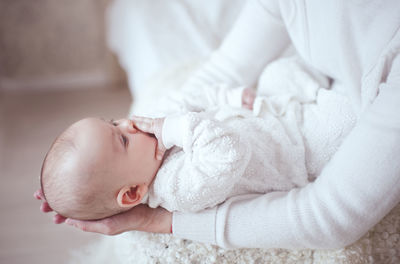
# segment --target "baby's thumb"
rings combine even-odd
[[[158,160],[162,160],[162,159],[164,155],[166,150],[164,146],[160,146],[160,143],[157,147],[156,154],[156,159]]]

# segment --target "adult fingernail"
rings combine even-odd
[[[58,215],[54,215],[53,217],[53,221],[55,224],[59,224],[60,223],[59,219],[60,218],[56,216]]]

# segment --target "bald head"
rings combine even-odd
[[[82,220],[102,218],[117,213],[113,203],[113,191],[110,185],[106,180],[109,177],[103,177],[108,173],[104,155],[102,151],[100,151],[105,143],[101,138],[99,133],[104,133],[104,129],[100,126],[103,121],[93,118],[86,118],[75,123],[58,136],[50,148],[43,162],[41,173],[41,186],[46,199],[52,209],[63,216]]]

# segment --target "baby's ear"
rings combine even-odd
[[[147,186],[143,184],[144,185],[140,185],[124,186],[126,187],[121,188],[117,196],[117,202],[120,207],[126,208],[135,206],[141,202],[144,196],[147,192],[148,188]]]

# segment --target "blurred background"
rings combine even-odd
[[[98,239],[98,235],[81,232],[65,225],[54,225],[50,214],[44,214],[39,211],[40,203],[33,198],[33,192],[39,187],[38,178],[42,160],[51,143],[57,135],[71,123],[86,116],[96,116],[108,118],[126,116],[131,102],[131,97],[127,87],[125,75],[119,66],[116,58],[107,47],[106,40],[105,11],[111,0],[0,0],[0,176],[1,181],[0,194],[0,263],[8,264],[21,263],[66,263],[70,252]]]

